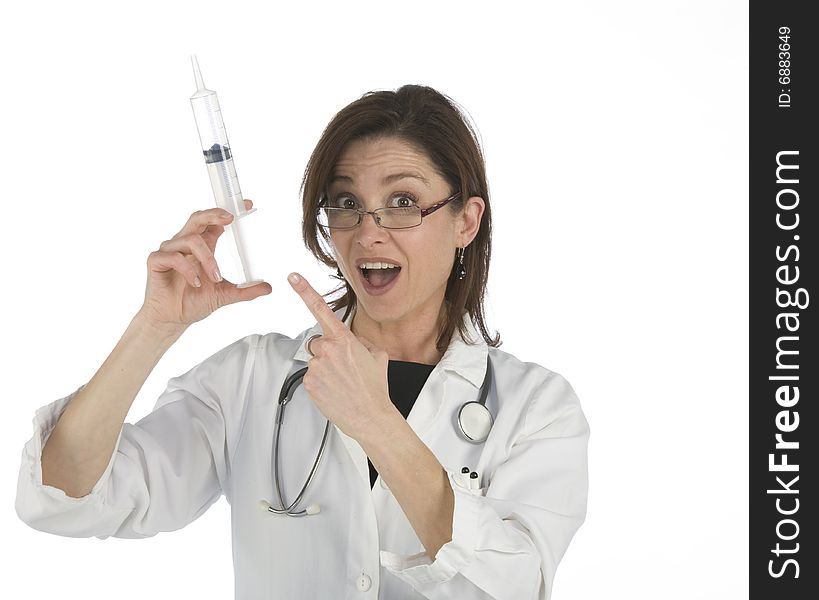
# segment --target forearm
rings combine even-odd
[[[454,507],[454,496],[445,470],[432,452],[418,437],[397,410],[386,418],[384,425],[374,435],[358,440],[362,447],[398,502],[423,545],[428,556],[433,560],[441,547],[452,539],[452,530]]]
[[[177,340],[184,330],[171,332],[155,329],[138,313],[133,319],[114,349],[94,376],[66,407],[43,449],[42,460],[43,483],[63,490],[68,496],[81,497],[89,493],[107,466],[126,416],[138,392],[153,369],[170,346]]]

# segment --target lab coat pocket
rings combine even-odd
[[[463,468],[461,471],[450,471],[449,475],[452,485],[474,496],[485,496],[488,488],[488,483],[478,473],[476,477],[472,477],[473,472],[463,472]]]

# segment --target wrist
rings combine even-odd
[[[164,323],[157,323],[153,321],[141,310],[133,317],[129,327],[133,334],[148,340],[154,341],[162,345],[170,346],[183,334],[187,327],[183,325],[175,325]]]
[[[369,448],[380,447],[395,439],[400,433],[402,428],[409,427],[404,417],[388,397],[388,403],[383,409],[371,415],[366,424],[361,430],[356,439],[365,451]]]

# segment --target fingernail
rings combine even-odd
[[[299,275],[295,273],[291,273],[288,277],[289,282],[293,284],[299,283],[300,279]]]
[[[194,281],[196,288],[201,287],[201,281],[198,275],[194,277],[196,278],[195,279]]]
[[[216,282],[218,282],[222,281],[222,276],[221,276],[219,271],[218,268],[216,269],[214,269],[213,274],[215,278]]]

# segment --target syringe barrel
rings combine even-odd
[[[198,91],[190,99],[211,184],[217,205],[238,217],[243,217],[246,211],[234,164],[233,159],[216,92],[203,89]]]
[[[251,273],[251,267],[247,254],[246,241],[242,231],[248,220],[242,219],[253,213],[256,209],[246,210],[244,201],[239,184],[216,92],[204,88],[199,74],[200,88],[190,99],[211,184],[217,206],[232,213],[235,217],[234,221],[225,227],[225,231],[233,241],[236,251],[233,256],[239,281],[237,287],[242,288],[257,284],[263,280]],[[198,64],[195,70],[198,76]]]

